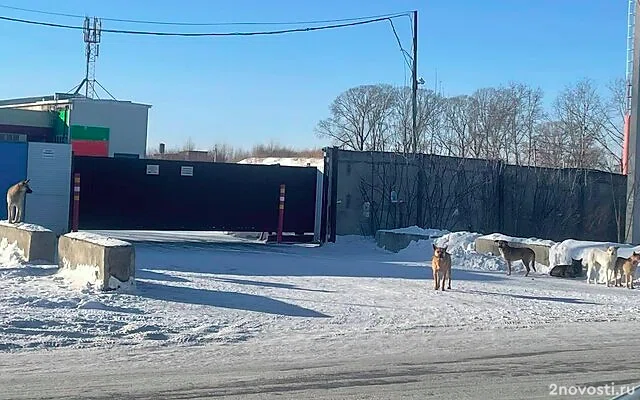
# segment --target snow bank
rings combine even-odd
[[[66,237],[75,239],[82,240],[106,247],[113,247],[128,246],[131,244],[119,239],[90,232],[73,232],[65,234]]]
[[[391,229],[382,229],[378,231],[386,232],[402,234],[421,235],[432,238],[436,237],[440,237],[450,232],[446,230],[434,229],[425,229],[414,225],[415,226],[401,228]]]
[[[5,237],[0,240],[0,268],[12,268],[23,265],[25,262],[25,258],[23,250],[18,247],[16,242],[9,243]]]
[[[553,246],[556,242],[549,240],[540,239],[536,238],[523,238],[513,237],[505,235],[498,233],[492,233],[492,234],[481,236],[479,238],[492,241],[497,240],[504,240],[513,243],[520,243],[526,245],[530,245]]]
[[[612,242],[580,241],[569,239],[562,242],[554,244],[550,249],[549,258],[551,265],[570,265],[573,258],[574,259],[579,260],[584,258],[589,250],[595,248],[604,249],[609,246],[619,246],[618,255],[620,257],[628,258],[635,251],[640,251],[640,246],[635,247],[631,245]]]
[[[463,231],[446,234],[438,238],[413,242],[405,249],[401,250],[398,254],[404,259],[421,259],[426,260],[426,265],[429,266],[433,251],[432,244],[434,243],[440,247],[447,246],[447,251],[452,257],[453,269],[492,272],[502,272],[507,270],[507,265],[502,257],[479,253],[475,249],[475,240],[483,236],[478,233]],[[531,274],[548,274],[549,267],[536,262],[536,271]],[[525,267],[519,262],[512,264],[512,272],[519,273],[525,270]],[[507,237],[505,236],[497,235],[494,237]]]

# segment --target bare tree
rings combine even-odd
[[[196,145],[192,138],[190,137],[188,137],[184,144],[182,148],[183,151],[193,151],[196,149]]]
[[[622,160],[621,155],[624,136],[624,120],[626,111],[627,95],[627,81],[623,78],[618,78],[609,82],[607,86],[608,92],[608,97],[603,108],[603,121],[601,142],[610,155],[613,169],[618,169],[621,165]]]
[[[400,152],[407,153],[417,153],[421,152],[434,153],[438,142],[438,135],[440,134],[439,123],[445,103],[441,95],[430,89],[419,89],[416,93],[417,102],[416,125],[416,132],[413,131],[412,116],[412,93],[411,88],[404,87],[396,89],[397,93],[396,100],[394,104],[394,119],[395,149]]]
[[[503,88],[482,88],[473,93],[470,99],[471,107],[470,112],[471,120],[471,147],[473,156],[479,158],[484,158],[496,160],[502,159],[509,163],[509,154],[507,142],[507,125],[509,121],[509,116],[512,115],[514,106],[509,97],[507,91]]]
[[[396,92],[391,85],[365,85],[349,89],[338,96],[332,103],[330,107],[330,117],[319,122],[315,132],[321,137],[328,138],[340,147],[359,151],[384,150],[388,146],[391,133],[391,116],[393,112],[393,105],[396,100]]]
[[[460,157],[467,157],[473,154],[471,147],[471,119],[470,100],[469,96],[456,96],[446,100],[443,113],[444,121],[444,128],[447,133],[445,146],[449,155]]]
[[[508,143],[506,147],[511,154],[516,165],[526,164],[531,165],[535,155],[535,137],[536,127],[541,121],[544,116],[544,112],[542,107],[543,93],[540,88],[532,88],[525,84],[511,83],[505,92],[508,113],[510,112],[507,123],[508,127]]]
[[[566,87],[557,97],[554,104],[555,115],[560,125],[562,133],[569,139],[566,156],[568,166],[579,168],[601,168],[606,165],[605,158],[607,149],[602,144],[604,119],[603,104],[594,84],[590,79],[583,79]]]

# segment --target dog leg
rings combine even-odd
[[[524,276],[527,277],[529,275],[530,271],[529,261],[527,260],[523,260],[522,262],[526,269],[526,272]]]
[[[508,271],[507,275],[511,275],[511,262],[508,260],[507,259]]]
[[[441,274],[441,291],[445,291],[445,284],[446,272],[445,272]]]
[[[438,273],[436,269],[432,267],[433,269],[433,275],[434,285],[434,289],[437,290],[439,289],[439,280]]]
[[[536,271],[537,273],[535,266],[535,254],[534,252],[531,260],[531,267],[535,273]]]
[[[448,278],[448,285],[447,289],[451,290],[451,270],[450,268],[447,274]]]

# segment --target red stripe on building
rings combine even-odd
[[[74,155],[83,156],[99,156],[108,157],[108,141],[78,140],[71,141],[72,149]]]

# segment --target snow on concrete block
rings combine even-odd
[[[97,234],[85,232],[71,232],[60,237],[58,243],[58,263],[61,269],[79,272],[77,273],[68,273],[67,276],[85,280],[87,284],[94,286],[100,290],[112,290],[133,285],[135,281],[135,249],[129,242]],[[89,270],[91,274],[85,272]]]
[[[426,240],[440,237],[450,232],[447,231],[431,229],[423,229],[416,226],[411,227],[394,229],[390,230],[378,230],[376,233],[376,242],[378,246],[392,252],[397,252],[408,247],[412,241]]]
[[[524,247],[532,249],[534,252],[536,257],[535,261],[546,266],[550,266],[549,255],[550,249],[556,242],[534,238],[521,238],[508,236],[494,232],[493,234],[481,236],[475,239],[475,248],[477,253],[491,254],[499,256],[500,254],[497,244],[494,242],[497,240],[504,240],[508,242],[511,247]]]
[[[32,264],[39,263],[55,264],[56,238],[55,233],[48,229],[38,225],[23,223],[12,224],[7,221],[0,221],[0,239],[3,238],[7,239],[8,243],[16,243],[17,246],[24,254],[25,261]]]

